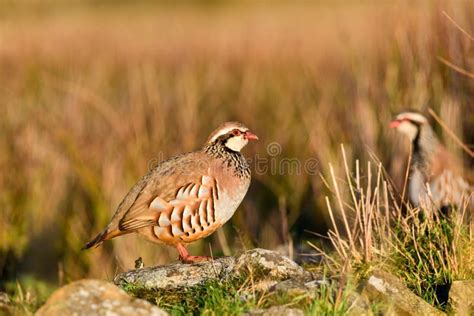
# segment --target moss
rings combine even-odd
[[[313,290],[309,290],[304,293],[276,291],[272,292],[256,290],[249,275],[241,278],[231,279],[229,278],[217,281],[209,281],[195,287],[169,290],[151,290],[128,283],[119,285],[128,293],[136,297],[144,299],[166,310],[172,315],[239,315],[252,309],[260,309],[283,305],[302,309],[309,315],[343,315],[349,308],[349,298],[354,289],[352,286],[339,286],[339,282],[333,281],[326,285],[322,285]]]
[[[124,283],[120,285],[125,291],[134,296],[140,298],[145,299],[168,311],[173,315],[206,314],[226,314],[228,315],[239,314],[255,306],[255,297],[246,294],[243,290],[245,286],[245,279],[232,279],[229,278],[217,281],[209,281],[194,287],[167,290],[165,289],[151,290],[128,283]]]

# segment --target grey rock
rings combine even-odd
[[[109,316],[134,315],[143,315],[164,316],[169,314],[164,311],[144,300],[133,298],[128,295],[122,290],[110,283],[102,280],[84,279],[86,280],[77,281],[67,285],[55,291],[43,306],[37,311],[36,315],[41,316],[78,315],[76,316],[89,315],[105,315]]]
[[[454,281],[451,286],[449,293],[449,301],[455,315],[474,315],[474,280],[462,280],[458,281]]]
[[[384,304],[390,312],[387,314],[404,315],[444,315],[446,314],[432,306],[409,290],[397,277],[383,270],[376,270],[371,274],[366,283],[363,293],[373,302]]]
[[[114,283],[123,287],[129,284],[139,287],[146,290],[172,290],[182,288],[190,288],[194,286],[202,284],[208,281],[221,279],[231,276],[235,263],[235,258],[231,257],[222,257],[214,260],[192,264],[188,264],[176,263],[163,266],[149,267],[133,270],[117,275],[114,280]]]
[[[311,296],[316,293],[319,288],[323,285],[327,285],[331,284],[326,280],[324,279],[309,281],[310,282],[304,282],[292,279],[288,279],[277,283],[269,289],[270,291],[274,291],[291,295],[295,296],[300,295],[306,294]]]
[[[309,288],[302,282],[291,279],[290,279],[279,282],[272,287],[271,286],[270,291],[274,291],[280,293],[284,293],[291,296],[297,296],[307,294],[309,295],[314,293],[315,291]]]
[[[360,293],[354,292],[349,294],[348,300],[349,306],[347,312],[347,316],[370,316],[374,315],[374,314],[371,309],[369,300],[363,295],[358,294]],[[386,313],[383,315],[390,315],[390,313]]]
[[[321,285],[329,286],[330,284],[330,282],[324,277],[319,275],[319,279],[317,279],[304,283],[305,287],[306,287],[309,289],[316,289],[320,288]],[[318,276],[312,276],[317,278]]]
[[[146,291],[169,290],[174,290],[182,288],[190,288],[204,284],[209,281],[219,281],[228,278],[238,278],[244,275],[252,274],[254,282],[255,280],[264,291],[282,280],[291,279],[299,281],[310,281],[313,279],[312,274],[306,271],[292,260],[276,252],[257,248],[246,252],[237,258],[231,257],[216,258],[210,261],[191,264],[174,263],[169,265],[136,269],[117,275],[113,282],[124,288],[131,285]]]
[[[1,292],[0,293],[0,315],[11,315],[15,314],[14,308],[11,305],[11,301],[7,293]]]
[[[257,291],[263,292],[267,292],[271,291],[274,287],[274,286],[278,284],[278,281],[267,279],[262,279],[264,280],[254,281],[252,288],[256,290]]]
[[[264,249],[257,248],[247,251],[238,258],[234,270],[253,274],[260,278],[268,278],[276,280],[283,280],[290,279],[305,281],[309,281],[313,279],[311,273],[306,271],[295,262],[285,256],[283,256],[277,252]]]
[[[10,299],[7,293],[3,292],[0,292],[0,305],[5,305],[3,304],[7,305],[11,303]]]
[[[304,314],[302,310],[294,308],[290,308],[285,306],[274,306],[267,309],[258,309],[252,310],[243,315],[248,316],[303,316]]]

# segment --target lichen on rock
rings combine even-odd
[[[237,258],[234,271],[238,273],[248,273],[255,274],[258,278],[278,280],[279,281],[290,279],[302,281],[309,281],[313,279],[312,275],[292,260],[287,257],[282,255],[277,252],[264,249],[253,249],[246,252]]]
[[[202,285],[207,282],[211,281],[215,281],[240,279],[249,274],[253,275],[255,281],[265,280],[280,281],[288,279],[307,281],[312,280],[312,275],[290,259],[273,251],[256,248],[248,251],[236,258],[232,257],[224,257],[204,262],[189,264],[174,263],[169,265],[136,269],[117,275],[114,280],[115,284],[127,289],[133,288],[134,290],[139,289],[142,294],[145,291],[153,291],[174,290],[182,288],[190,288]]]
[[[193,264],[188,264],[174,263],[169,265],[143,268],[133,270],[117,275],[114,280],[114,283],[122,287],[128,287],[132,286],[146,290],[172,290],[182,288],[188,288],[199,285],[211,280],[215,280],[229,277],[233,270],[235,260],[232,256]]]

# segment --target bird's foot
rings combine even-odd
[[[193,256],[189,255],[186,257],[179,256],[179,260],[183,263],[189,264],[201,262],[209,261],[213,259],[212,257],[204,256]]]
[[[195,256],[189,255],[189,253],[185,247],[181,244],[179,242],[176,246],[176,247],[179,253],[179,260],[183,263],[188,263],[188,264],[212,260],[212,257],[204,256]]]

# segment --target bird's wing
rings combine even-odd
[[[118,226],[121,231],[131,231],[150,226],[156,225],[162,227],[173,225],[173,230],[177,221],[177,227],[181,227],[181,232],[188,230],[187,225],[191,225],[183,220],[194,214],[201,208],[205,209],[205,216],[210,216],[214,217],[214,202],[218,194],[216,182],[214,178],[205,175],[198,178],[179,185],[174,191],[173,198],[169,199],[164,198],[159,194],[154,194],[147,192],[141,194],[129,210],[120,220]],[[166,192],[163,196],[167,196]]]
[[[126,197],[119,207],[114,217],[117,228],[122,232],[134,231],[147,226],[157,225],[160,220],[164,223],[165,217],[160,215],[163,213],[168,214],[175,213],[174,210],[180,208],[182,213],[187,208],[196,208],[205,201],[209,200],[213,194],[217,194],[217,189],[216,180],[209,176],[209,170],[210,162],[206,155],[192,153],[178,157],[163,164],[142,179],[131,191]]]
[[[463,166],[461,160],[446,150],[445,146],[440,146],[433,161],[432,168],[432,172],[430,181],[430,190],[434,200],[441,203],[460,203],[463,198],[472,194],[472,188],[468,181],[466,174],[463,170]]]
[[[430,162],[431,164],[431,175],[428,175],[428,177],[436,178],[437,177],[449,170],[453,173],[458,176],[463,176],[463,165],[461,159],[448,151],[444,146],[440,144],[432,157]]]

